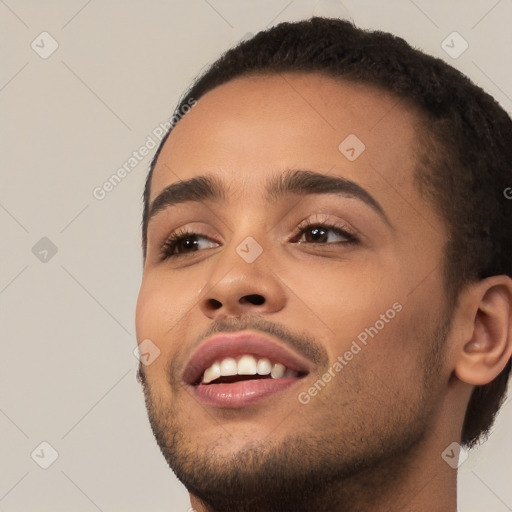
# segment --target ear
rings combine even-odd
[[[492,381],[503,369],[512,355],[512,279],[504,275],[488,277],[469,286],[463,293],[462,299],[458,304],[466,309],[462,316],[465,325],[461,331],[464,335],[460,337],[456,350],[455,359],[455,374],[462,381],[472,385],[484,385]]]

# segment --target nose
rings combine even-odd
[[[205,287],[206,291],[200,303],[202,312],[211,319],[227,316],[239,317],[248,313],[267,314],[275,313],[283,309],[287,301],[286,287],[282,280],[272,269],[262,255],[254,262],[248,263],[241,258],[234,250],[230,256],[226,256],[220,264],[216,265]]]

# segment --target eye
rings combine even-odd
[[[304,243],[317,245],[352,244],[357,244],[359,240],[352,230],[346,226],[328,222],[315,222],[308,220],[298,225],[294,233],[291,243]],[[182,228],[171,234],[164,243],[161,249],[160,261],[183,257],[195,252],[205,249],[217,247],[221,245],[211,240],[207,236]],[[335,235],[330,236],[330,233]]]
[[[358,242],[358,239],[351,229],[346,226],[328,222],[313,222],[308,220],[299,225],[295,233],[295,238],[299,235],[301,235],[299,239],[292,243],[311,243],[316,245],[349,244],[353,244]],[[329,233],[334,233],[334,236],[329,236]]]
[[[205,247],[209,248],[217,246],[219,245],[215,242],[210,241],[208,237],[193,232],[183,228],[172,233],[167,239],[161,249],[161,261],[172,258],[186,256],[187,254],[201,250],[201,240],[209,241],[211,247]]]

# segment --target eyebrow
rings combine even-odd
[[[386,214],[381,206],[373,196],[358,184],[345,178],[323,174],[307,170],[288,170],[279,175],[270,177],[266,182],[265,189],[267,202],[272,203],[287,195],[335,194],[340,196],[358,199],[370,207],[391,227],[391,224]],[[227,187],[218,177],[210,175],[203,175],[169,185],[154,199],[149,208],[147,223],[157,214],[166,208],[187,202],[218,201],[227,201]]]

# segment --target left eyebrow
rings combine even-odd
[[[277,201],[280,197],[291,194],[301,195],[320,194],[334,194],[357,199],[363,202],[373,209],[390,227],[392,226],[385,212],[379,203],[371,194],[358,184],[345,178],[335,176],[331,176],[307,170],[300,170],[296,171],[287,171],[280,175],[274,176],[267,181],[266,188],[266,198],[268,202],[272,202]]]
[[[358,184],[345,178],[330,176],[308,170],[289,170],[271,177],[265,182],[266,202],[274,202],[284,196],[289,195],[335,194],[360,200],[370,207],[391,227],[391,224],[386,214],[381,206],[373,196]],[[186,202],[199,202],[207,200],[214,201],[227,201],[227,187],[217,176],[203,175],[169,185],[156,197],[149,208],[148,223],[154,216],[165,208]]]

